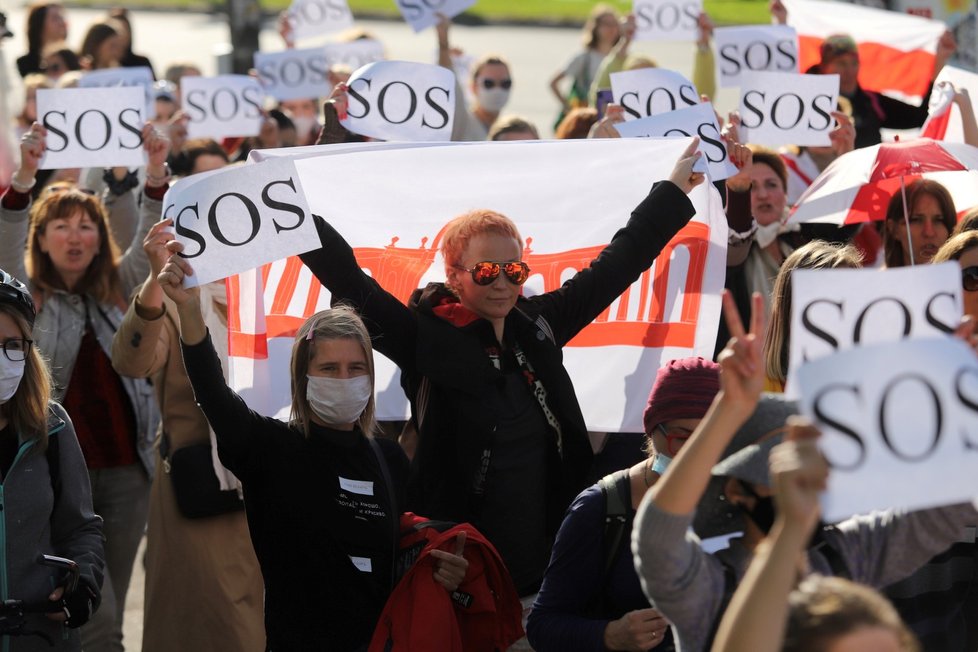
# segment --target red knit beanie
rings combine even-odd
[[[719,389],[719,379],[720,367],[715,363],[700,357],[689,357],[670,361],[659,369],[643,416],[645,432],[647,436],[651,436],[652,430],[658,425],[676,419],[694,418],[699,419],[704,417]]]

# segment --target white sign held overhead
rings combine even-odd
[[[635,41],[695,41],[699,38],[698,18],[703,9],[703,0],[634,0],[632,13],[636,23]]]
[[[347,82],[349,98],[347,117],[343,122],[345,127],[355,133],[383,140],[422,141],[450,141],[455,105],[455,77],[452,71],[437,65],[397,61],[385,61],[370,64],[356,71]]]
[[[476,0],[394,0],[405,20],[415,32],[419,32],[437,24],[439,20],[438,13],[450,19],[476,4]]]
[[[871,344],[890,342],[906,339],[939,338],[954,332],[963,314],[963,299],[959,265],[955,261],[932,265],[922,265],[884,270],[866,269],[799,269],[792,272],[792,296],[787,394],[797,396],[794,380],[800,368],[807,362],[839,352]]]
[[[712,180],[717,181],[737,174],[737,169],[730,160],[725,143],[721,137],[713,106],[709,103],[702,103],[695,106],[615,125],[616,129],[622,137],[681,137],[698,136],[700,140],[699,150],[707,163],[708,171]]]
[[[741,136],[743,141],[773,147],[784,145],[815,146],[831,146],[829,135],[836,123],[830,113],[836,110],[839,92],[839,76],[835,74],[811,75],[793,73],[752,72],[741,75],[741,97],[739,111],[741,118]]]
[[[48,130],[45,153],[40,163],[41,169],[47,169],[124,166],[137,167],[144,165],[145,158],[142,146],[142,128],[147,119],[143,89],[136,87],[41,89],[37,91],[37,120]]]
[[[354,20],[346,0],[294,0],[288,10],[288,14],[293,30],[293,36],[297,39],[313,38],[344,30],[353,26]]]
[[[765,26],[725,27],[714,29],[714,40],[719,83],[720,87],[741,86],[741,74],[752,71],[789,72],[799,73],[798,37],[794,28],[782,25]]]
[[[978,472],[978,358],[970,347],[954,337],[880,344],[838,354],[806,364],[798,373],[801,412],[822,428],[820,446],[832,470],[829,485],[822,498],[823,518],[832,523],[853,515],[888,508],[915,510],[964,502],[975,498],[975,477]]]
[[[181,256],[191,264],[195,274],[185,279],[184,287],[192,287],[228,277],[256,266],[319,247],[319,241],[293,160],[282,158],[257,164],[227,169],[200,181],[178,182],[168,191],[164,200],[163,217],[173,219],[175,237],[186,246]]]
[[[254,56],[254,63],[265,93],[279,100],[318,98],[328,95],[332,87],[328,79],[329,67],[324,47],[316,48],[292,49],[274,53],[256,52]]]
[[[329,66],[338,64],[348,66],[351,70],[355,70],[369,63],[386,59],[383,44],[375,39],[358,39],[349,42],[329,43],[324,46],[326,60]]]
[[[227,75],[215,77],[184,76],[181,80],[181,94],[184,112],[189,116],[188,137],[193,138],[207,137],[217,139],[228,137],[251,136],[259,133],[263,117],[263,106],[264,93],[258,80],[248,75]]]
[[[87,72],[79,79],[78,88],[98,88],[137,87],[142,88],[144,92],[148,118],[155,116],[155,106],[152,89],[154,82],[153,71],[148,67],[116,67]]]
[[[626,120],[643,118],[700,104],[700,97],[694,84],[680,73],[662,68],[646,68],[630,71],[610,74],[614,101],[623,107]]]

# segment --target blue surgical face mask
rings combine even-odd
[[[652,467],[652,471],[662,476],[665,472],[672,460],[672,458],[660,453],[656,453],[655,456]]]

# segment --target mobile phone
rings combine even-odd
[[[596,99],[597,119],[599,120],[603,119],[607,105],[613,102],[613,94],[611,89],[602,89],[597,92]]]

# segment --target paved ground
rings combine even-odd
[[[507,111],[522,115],[538,125],[542,134],[549,135],[558,104],[549,92],[549,79],[580,47],[580,31],[571,29],[519,27],[458,27],[453,28],[452,42],[476,56],[490,52],[502,53],[512,64],[514,80],[513,96]],[[191,12],[173,13],[134,11],[132,17],[137,51],[150,57],[159,72],[176,61],[192,61],[201,66],[206,75],[218,72],[215,54],[230,38],[223,17]],[[435,35],[431,30],[415,35],[406,24],[396,22],[366,21],[359,23],[383,41],[390,58],[432,62],[436,55]],[[8,101],[14,114],[19,111],[22,95],[13,63],[17,56],[26,51],[24,6],[6,6],[10,26],[16,33],[15,38],[5,42],[0,53],[5,57],[9,78],[16,83]],[[141,644],[144,577],[141,551],[134,572],[126,612],[125,639],[127,651],[138,651]],[[683,44],[639,44],[633,49],[653,56],[661,65],[691,75],[693,46]],[[102,15],[102,11],[86,9],[69,9],[70,44],[78,47],[88,25]],[[267,25],[261,36],[262,49],[281,50],[281,42],[272,25]],[[726,111],[737,99],[728,93],[721,93],[719,104]]]

